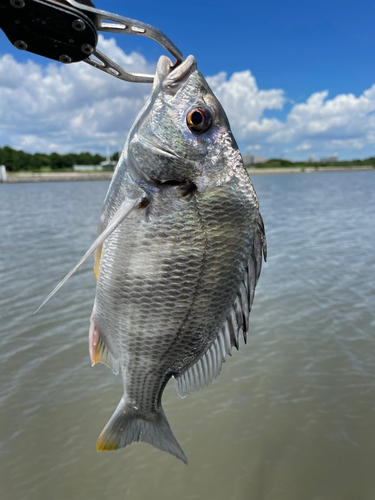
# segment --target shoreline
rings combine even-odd
[[[309,173],[307,174],[316,173],[325,173],[356,171],[369,171],[374,170],[374,167],[370,165],[366,165],[362,166],[353,166],[349,167],[343,166],[312,167],[289,167],[267,168],[246,168],[250,176],[253,175],[288,174]]]
[[[8,174],[6,181],[2,181],[3,184],[38,182],[59,182],[76,181],[111,180],[114,172],[88,172],[84,173],[72,172],[66,172],[62,173],[55,172],[51,173],[22,173]],[[345,167],[341,166],[317,167],[290,167],[268,168],[246,168],[250,176],[257,175],[271,175],[288,174],[337,172],[369,171],[374,170],[374,166]]]
[[[61,173],[57,172],[53,172],[49,173],[16,173],[7,175],[7,180],[2,183],[18,183],[41,182],[55,182],[78,181],[105,180],[112,180],[113,172],[86,172],[81,173],[77,172],[65,172]]]

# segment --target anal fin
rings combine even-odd
[[[95,324],[92,317],[90,321],[89,340],[89,349],[91,361],[92,366],[99,362],[103,363],[112,369],[113,373],[117,375],[119,372],[119,361],[113,357],[99,333],[98,329]]]

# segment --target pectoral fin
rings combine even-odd
[[[101,245],[96,249],[95,253],[94,272],[96,279],[98,279],[99,270],[101,257],[102,249],[102,245]]]
[[[94,257],[94,273],[97,280],[98,278],[102,251],[102,245],[101,245],[95,250]],[[98,228],[97,237],[101,234],[106,226],[105,222],[104,221],[104,215],[102,211]]]
[[[137,197],[127,199],[122,203],[117,211],[109,222],[107,226],[94,242],[81,259],[46,298],[41,305],[35,312],[34,314],[40,310],[43,306],[65,283],[81,265],[85,260],[101,246],[108,236],[110,236],[119,225],[134,209],[148,201],[145,193],[141,194]]]

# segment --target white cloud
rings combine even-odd
[[[234,134],[238,139],[244,150],[260,144],[264,153],[281,153],[286,145],[292,146],[292,151],[305,151],[310,150],[331,152],[335,150],[360,150],[375,143],[375,84],[358,97],[351,94],[342,94],[328,100],[328,90],[312,94],[304,103],[294,104],[284,120],[264,117],[265,110],[281,110],[286,101],[283,91],[279,89],[259,90],[253,77],[249,71],[233,74],[229,80],[224,72],[207,80],[223,104],[227,112]]]
[[[33,151],[46,151],[57,150],[61,152],[89,149],[93,150],[104,149],[108,144],[118,148],[123,144],[127,133],[151,88],[148,84],[136,85],[118,80],[83,63],[67,65],[52,63],[43,68],[34,62],[17,63],[11,55],[0,56],[0,144]],[[100,48],[123,67],[131,72],[154,73],[156,65],[148,63],[142,55],[137,53],[126,55],[116,44],[114,39],[106,40],[100,35]]]
[[[295,147],[295,150],[298,151],[304,151],[308,150],[312,148],[311,144],[304,142]]]
[[[332,147],[351,148],[355,147],[359,149],[368,144],[372,143],[375,130],[375,117],[371,114],[375,109],[375,84],[369,89],[364,91],[362,95],[356,97],[352,94],[345,94],[339,95],[330,100],[328,98],[328,91],[314,93],[303,103],[294,105],[282,127],[269,136],[268,141],[273,142],[289,143],[295,141],[309,140],[322,144],[326,148]]]
[[[43,67],[33,62],[19,63],[11,55],[2,55],[0,59],[0,145],[8,145],[30,151],[55,151],[63,152],[89,150],[104,152],[107,145],[117,148],[122,147],[127,133],[151,88],[149,84],[133,84],[120,81],[83,63],[63,66],[54,62]],[[289,112],[283,111],[287,100],[283,89],[259,89],[255,78],[250,71],[235,72],[229,77],[225,72],[206,78],[227,112],[234,134],[242,149],[258,150],[265,156],[275,156],[287,151],[290,157],[309,152],[324,154],[349,150],[356,154],[364,148],[368,150],[375,143],[375,84],[357,97],[351,93],[338,95],[330,99],[327,90],[314,93],[305,102],[293,104]],[[138,53],[125,54],[116,44],[115,39],[104,39],[101,35],[100,42],[101,49],[124,68],[134,72],[154,73],[155,66]]]
[[[257,144],[253,144],[253,145],[247,147],[246,150],[246,151],[251,152],[259,150],[263,149],[262,148],[262,146]]]
[[[265,110],[282,109],[285,102],[284,92],[280,89],[263,90],[259,90],[257,86],[256,81],[249,70],[235,73],[227,81],[227,74],[222,72],[215,76],[206,78],[210,86],[228,114],[234,134],[239,140],[247,138],[250,133],[255,130],[266,132],[270,125],[269,120],[263,120],[264,124],[259,122]]]

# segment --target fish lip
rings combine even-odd
[[[158,64],[157,70],[161,83],[163,91],[169,94],[175,95],[180,88],[184,85],[189,78],[197,69],[197,64],[193,55],[189,55],[183,62],[176,67],[172,67],[169,58],[168,60],[171,65],[167,66],[166,61],[161,58]]]

